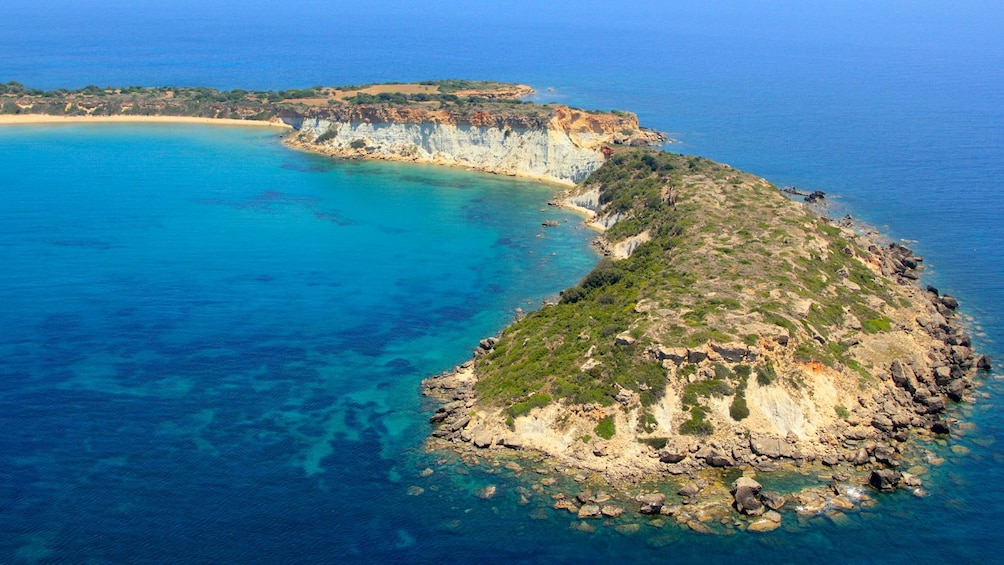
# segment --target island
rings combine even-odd
[[[422,381],[423,394],[435,400],[429,450],[454,452],[473,464],[487,460],[574,476],[581,492],[555,495],[555,506],[585,518],[618,516],[628,503],[644,514],[672,515],[695,531],[712,531],[707,522],[727,523],[731,512],[748,517],[734,523],[740,528],[766,532],[781,525],[780,507],[793,498],[803,513],[872,503],[862,485],[881,491],[905,487],[922,497],[923,481],[910,465],[936,457],[923,443],[953,433],[952,403],[964,401],[991,360],[974,352],[954,297],[918,284],[923,258],[848,217],[835,221],[825,216],[825,194],[783,191],[766,180],[707,159],[657,150],[666,136],[640,126],[633,113],[592,111],[526,101],[530,87],[496,82],[449,80],[407,84],[362,85],[269,92],[170,87],[97,88],[42,92],[12,82],[0,86],[0,123],[27,123],[47,116],[78,121],[168,119],[208,120],[223,123],[270,123],[291,129],[284,142],[296,148],[337,157],[426,162],[538,179],[564,185],[552,205],[579,211],[597,232],[598,265],[576,286],[475,346],[470,362]],[[826,479],[795,494],[763,490],[756,475],[808,468]]]

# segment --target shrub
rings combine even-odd
[[[360,149],[365,148],[367,144],[365,140],[361,139],[355,139],[349,144],[352,149]]]
[[[650,446],[654,449],[659,450],[665,448],[668,442],[668,438],[660,437],[653,437],[651,438],[639,438],[638,441],[643,444]]]
[[[844,419],[849,418],[850,414],[847,408],[841,405],[834,406],[834,409],[836,414],[839,418]]]
[[[712,424],[704,419],[707,412],[707,408],[703,406],[695,406],[691,408],[691,417],[680,425],[680,434],[691,435],[708,435],[713,433],[714,429]]]
[[[771,362],[768,359],[763,365],[757,368],[757,383],[762,386],[767,386],[771,384],[777,376],[776,372]]]
[[[714,378],[717,379],[726,380],[733,376],[733,372],[729,368],[724,365],[720,363],[714,363]]]
[[[567,289],[560,292],[560,303],[565,304],[573,304],[582,300],[587,296],[587,291],[581,287],[574,287]]]
[[[654,415],[648,412],[643,412],[638,423],[638,431],[641,433],[650,433],[654,431],[658,428],[658,423]]]
[[[614,420],[612,415],[608,415],[601,419],[593,431],[600,437],[609,440],[616,434]]]
[[[744,396],[740,394],[736,394],[730,407],[730,415],[733,420],[740,421],[748,417],[750,413]]]
[[[546,406],[551,403],[551,396],[545,393],[535,393],[526,400],[515,404],[508,409],[509,416],[515,418],[529,413],[532,409]]]
[[[598,288],[611,285],[617,283],[624,275],[623,271],[609,259],[603,259],[584,279],[581,284],[582,288],[589,289]]]
[[[334,127],[330,127],[315,139],[317,143],[321,143],[337,137],[338,133],[338,128]]]

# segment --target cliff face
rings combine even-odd
[[[578,183],[603,164],[603,144],[652,144],[665,140],[660,134],[639,129],[636,117],[631,114],[595,114],[562,107],[533,107],[532,112],[519,108],[510,111],[492,112],[483,110],[453,111],[407,107],[342,105],[337,107],[313,110],[306,115],[285,116],[282,120],[299,130],[287,141],[293,146],[338,157],[369,158],[421,162],[464,167],[487,172],[533,178],[566,184]]]

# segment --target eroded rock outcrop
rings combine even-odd
[[[537,107],[534,112],[500,111],[461,112],[410,107],[340,105],[335,107],[312,109],[308,113],[285,115],[282,119],[298,130],[286,141],[295,147],[341,157],[411,161],[463,167],[494,173],[527,177],[567,184],[576,184],[602,165],[606,157],[602,150],[606,144],[645,145],[661,143],[666,138],[659,133],[641,129],[633,113],[601,114],[571,109],[565,106]]]

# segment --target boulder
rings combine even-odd
[[[621,515],[624,511],[622,507],[614,505],[604,505],[601,509],[601,515],[608,517],[615,518]]]
[[[450,423],[445,425],[445,426],[449,431],[454,432],[458,431],[464,428],[468,425],[470,421],[470,416],[464,415]]]
[[[682,487],[677,493],[678,495],[689,498],[697,495],[700,491],[700,487],[695,483],[689,483]]]
[[[869,484],[873,487],[879,490],[893,490],[899,485],[902,478],[902,473],[898,471],[890,469],[879,469],[872,471],[869,477]]]
[[[953,400],[957,402],[961,401],[967,387],[967,382],[963,379],[959,378],[951,381],[947,387],[946,394]]]
[[[780,527],[780,521],[774,521],[772,518],[762,517],[750,523],[747,529],[749,531],[763,533],[772,531]]]
[[[930,429],[932,433],[939,434],[951,434],[951,429],[948,421],[942,419],[938,419],[932,424]]]
[[[747,347],[743,344],[718,344],[712,343],[711,348],[725,361],[731,363],[738,363],[744,360],[747,354]]]
[[[656,356],[660,361],[669,360],[675,364],[679,365],[688,359],[688,353],[686,349],[675,348],[659,347],[656,351]]]
[[[660,462],[669,464],[673,464],[678,463],[684,459],[687,455],[671,451],[665,450],[658,453]]]
[[[945,400],[939,395],[933,395],[929,398],[922,401],[927,408],[927,413],[933,414],[939,413],[945,410],[946,406]]]
[[[600,507],[595,504],[584,504],[579,510],[577,514],[577,518],[596,518],[600,517],[601,513]]]
[[[757,516],[762,515],[765,511],[765,507],[757,497],[762,487],[759,483],[748,477],[740,477],[733,482],[729,491],[733,494],[736,508],[740,513],[753,516]]]
[[[823,191],[815,190],[809,194],[804,197],[804,201],[808,203],[815,203],[825,199],[825,194]]]
[[[772,510],[777,510],[783,507],[786,502],[786,498],[780,493],[773,491],[761,491],[759,495],[761,502],[768,508]]]
[[[472,441],[476,448],[488,448],[494,443],[494,437],[490,431],[484,430],[476,430],[472,436]]]
[[[711,467],[720,468],[730,467],[735,465],[734,461],[727,455],[717,450],[712,450],[712,452],[704,458],[706,463]]]
[[[907,383],[906,371],[913,372],[908,366],[904,366],[898,359],[893,361],[890,367],[890,374],[894,383],[901,388],[905,388]]]
[[[522,439],[518,436],[508,436],[503,440],[502,445],[508,448],[518,450],[523,448]]]
[[[953,364],[965,367],[971,367],[971,359],[973,355],[971,348],[964,345],[954,345],[951,349],[952,353],[951,360]]]
[[[636,339],[627,332],[623,332],[615,337],[615,345],[622,346],[627,346],[631,345],[635,343]]]
[[[785,457],[791,458],[795,455],[793,447],[784,439],[776,436],[772,436],[750,435],[750,448],[754,454],[768,457],[774,459]]]
[[[708,358],[708,352],[702,348],[698,349],[688,350],[687,359],[689,363],[697,364],[702,362]]]
[[[873,455],[877,461],[890,465],[894,465],[898,464],[895,458],[896,454],[896,450],[892,447],[888,445],[883,444],[877,446],[873,451]]]
[[[946,365],[943,365],[935,367],[935,382],[943,386],[949,383],[952,379],[952,367]]]
[[[958,308],[959,304],[957,299],[949,295],[943,295],[941,298],[941,303],[946,307],[951,310],[955,310]]]
[[[869,454],[867,450],[863,446],[856,451],[854,456],[850,461],[853,465],[858,466],[863,465],[869,462]]]
[[[984,354],[979,357],[976,364],[977,368],[981,370],[987,371],[991,370],[992,366],[991,362],[988,356]]]
[[[648,493],[639,495],[636,497],[636,501],[640,503],[639,512],[643,514],[659,514],[665,503],[666,498],[664,494],[660,493]]]
[[[892,433],[894,428],[892,420],[885,416],[881,414],[876,414],[872,419],[872,426],[881,431],[887,433]]]

